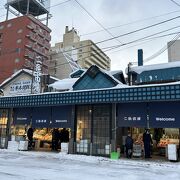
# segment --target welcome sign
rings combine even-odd
[[[159,128],[180,128],[180,109],[179,111],[180,106],[180,102],[154,102],[150,103],[149,104],[149,123],[150,127]]]

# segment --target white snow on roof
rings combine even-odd
[[[66,89],[71,90],[72,88],[72,87],[74,84],[79,78],[69,78],[61,80],[54,82],[54,83],[49,85],[49,87],[52,87],[53,89],[60,90],[68,90]]]
[[[86,69],[80,68],[82,69],[78,69],[69,74],[69,77],[71,77],[71,75],[79,71],[80,70],[84,71],[81,75],[88,70]]]
[[[61,80],[53,76],[50,76],[50,78],[54,80],[58,81]]]
[[[117,79],[113,76],[111,71],[109,71],[99,68],[101,72],[106,74],[119,84],[122,85],[120,84],[124,84],[122,83]],[[119,72],[119,71],[118,70],[118,72]]]
[[[139,66],[131,67],[130,70],[132,72],[137,72],[135,73],[139,74],[145,71],[155,70],[162,69],[172,68],[176,67],[180,67],[180,61],[175,61],[177,62],[171,62],[159,64],[148,65],[144,66]],[[127,69],[126,72],[127,74]]]
[[[2,86],[9,81],[14,78],[14,77],[22,72],[25,72],[31,75],[32,75],[32,70],[24,69],[20,69],[22,70],[19,70],[15,73],[13,74],[8,78],[1,83],[0,86]]]
[[[109,72],[111,75],[114,75],[118,73],[122,73],[122,70],[114,70],[114,71],[109,71]],[[107,72],[108,72],[108,71]]]

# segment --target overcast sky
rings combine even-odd
[[[145,27],[180,15],[180,6],[177,5],[170,0],[78,0],[95,19],[106,28],[117,27],[112,29],[108,29],[113,36],[116,36],[133,31],[137,29]],[[74,0],[65,3],[51,8],[50,12],[53,16],[49,22],[49,26],[53,32],[51,33],[52,39],[51,44],[53,45],[58,42],[62,41],[62,37],[66,24],[71,28],[74,27],[78,32],[81,37],[81,40],[85,40],[90,39],[96,43],[96,42],[112,38],[110,34],[105,31],[100,31],[104,29],[78,5]],[[143,49],[145,59],[149,57],[157,52],[166,45],[168,41],[172,40],[176,34],[166,37],[154,39],[145,43],[141,41],[117,48],[106,52],[111,59],[111,69],[116,70],[120,69],[124,71],[128,63],[133,61],[137,61],[137,49]],[[180,25],[180,17],[174,20],[136,33],[118,38],[118,40],[106,41],[108,42],[98,44],[99,47],[103,48],[133,41],[174,27]],[[163,63],[168,61],[167,51],[156,58],[146,63],[147,64]],[[6,10],[1,9],[6,2],[6,0],[0,0],[0,21],[4,21]],[[180,26],[157,36],[180,31]],[[52,6],[67,0],[51,0],[51,6]],[[175,0],[176,2],[180,4],[180,0]],[[95,32],[97,33],[90,33]]]

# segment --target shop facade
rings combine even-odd
[[[123,143],[123,139],[127,134],[128,130],[132,128],[132,135],[138,139],[136,140],[142,140],[141,136],[145,128],[151,128],[153,135],[158,128],[161,133],[165,133],[165,136],[159,137],[159,147],[164,146],[168,143],[174,143],[178,144],[179,140],[178,131],[180,127],[179,121],[180,93],[180,85],[176,85],[144,86],[123,88],[105,89],[67,92],[25,96],[11,97],[1,97],[0,102],[1,110],[8,109],[12,114],[14,124],[10,123],[11,126],[21,125],[25,128],[27,124],[31,124],[35,129],[48,128],[67,128],[71,129],[69,147],[70,153],[74,153],[92,155],[100,155],[104,156],[109,155],[110,151],[116,151],[118,146],[122,147]],[[166,87],[170,89],[168,93],[164,95]],[[65,113],[66,111],[71,113]]]
[[[75,82],[70,91],[47,93],[9,97],[5,96],[0,98],[0,111],[6,110],[7,123],[2,123],[3,131],[6,138],[3,148],[7,148],[8,141],[13,134],[16,140],[22,140],[25,136],[28,127],[31,126],[35,129],[34,138],[36,141],[36,149],[51,148],[52,132],[52,128],[66,128],[70,131],[69,144],[69,153],[93,155],[109,156],[110,152],[115,151],[119,148],[123,151],[124,140],[130,130],[135,142],[142,144],[142,135],[145,128],[150,128],[153,135],[156,141],[156,147],[162,148],[166,147],[168,143],[179,143],[179,134],[180,122],[179,118],[180,96],[180,84],[176,83],[172,84],[168,84],[133,86],[128,86],[123,84],[118,80],[101,70],[95,66],[93,66],[86,72]]]
[[[45,151],[51,150],[52,144],[52,132],[54,128],[60,129],[59,130],[59,131],[64,128],[66,128],[70,133],[70,138],[71,136],[71,132],[73,129],[73,121],[72,121],[74,114],[73,106],[54,106],[50,107],[45,107],[15,108],[13,109],[13,113],[11,123],[11,136],[15,136],[15,141],[23,141],[27,140],[27,134],[28,128],[32,127],[34,131],[33,135],[34,143],[34,150],[47,150]]]
[[[127,128],[127,130],[124,134],[123,133],[119,142],[121,142],[120,146],[124,148],[125,143],[123,139],[127,135],[127,131],[131,133],[135,145],[140,146],[142,150],[144,149],[143,144],[143,134],[147,127],[150,131],[153,142],[152,147],[152,154],[160,155],[165,157],[167,154],[167,148],[168,144],[173,144],[177,145],[177,149],[179,150],[180,138],[180,119],[179,121],[180,113],[179,109],[180,105],[180,101],[169,101],[164,102],[159,102],[134,103],[118,104],[118,127],[123,128]]]

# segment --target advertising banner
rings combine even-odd
[[[149,123],[150,127],[159,128],[180,128],[180,102],[151,102],[153,103],[149,103]]]
[[[120,127],[143,127],[143,128],[147,127],[147,104],[145,103],[125,103],[123,104],[118,104],[118,108],[117,110],[118,114],[117,121],[117,126]]]
[[[57,107],[52,107],[52,120],[51,127],[56,128],[71,128],[73,119],[72,116],[72,106],[59,106]]]
[[[33,108],[32,115],[32,127],[35,128],[49,128],[50,126],[51,111],[51,107],[39,107],[37,108]]]
[[[29,125],[31,120],[32,110],[31,108],[16,108],[18,109],[14,109],[14,115],[13,124],[16,125]]]
[[[32,80],[23,80],[21,81],[13,82],[10,86],[9,94],[15,95],[19,95],[30,94],[31,92],[31,88]]]

